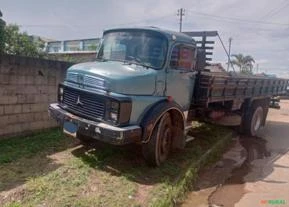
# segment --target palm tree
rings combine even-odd
[[[248,55],[244,56],[243,54],[233,54],[232,57],[236,58],[231,61],[232,64],[237,66],[238,67],[239,67],[240,72],[243,73],[250,73],[252,74],[253,63],[255,63],[255,61],[252,56]]]

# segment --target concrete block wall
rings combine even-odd
[[[0,57],[0,138],[10,137],[10,136],[33,132],[34,131],[53,127],[57,126],[55,122],[48,117],[47,111],[49,103],[55,102],[57,99],[57,92],[58,84],[64,80],[66,70],[72,63],[53,61],[35,58],[22,57],[9,55],[5,55]]]

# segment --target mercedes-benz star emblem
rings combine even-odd
[[[76,103],[78,106],[83,106],[83,104],[80,100],[80,96],[78,96]]]

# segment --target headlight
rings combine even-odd
[[[119,110],[119,104],[120,106],[119,102],[113,101],[112,101],[110,105],[109,118],[111,121],[115,123],[118,122]]]
[[[118,114],[113,112],[110,112],[110,119],[114,122],[116,122],[118,119]]]
[[[117,112],[118,114],[119,108],[119,102],[113,101],[111,103],[111,111],[113,112]]]
[[[62,103],[63,101],[63,91],[64,93],[63,85],[59,84],[58,91],[58,102]]]

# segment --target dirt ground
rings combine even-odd
[[[240,137],[235,139],[229,151],[224,154],[222,159],[213,166],[201,171],[199,180],[196,185],[195,189],[189,194],[187,200],[180,206],[185,207],[221,207],[246,207],[289,206],[289,100],[282,100],[280,110],[270,109],[266,126],[260,132],[257,137]]]

